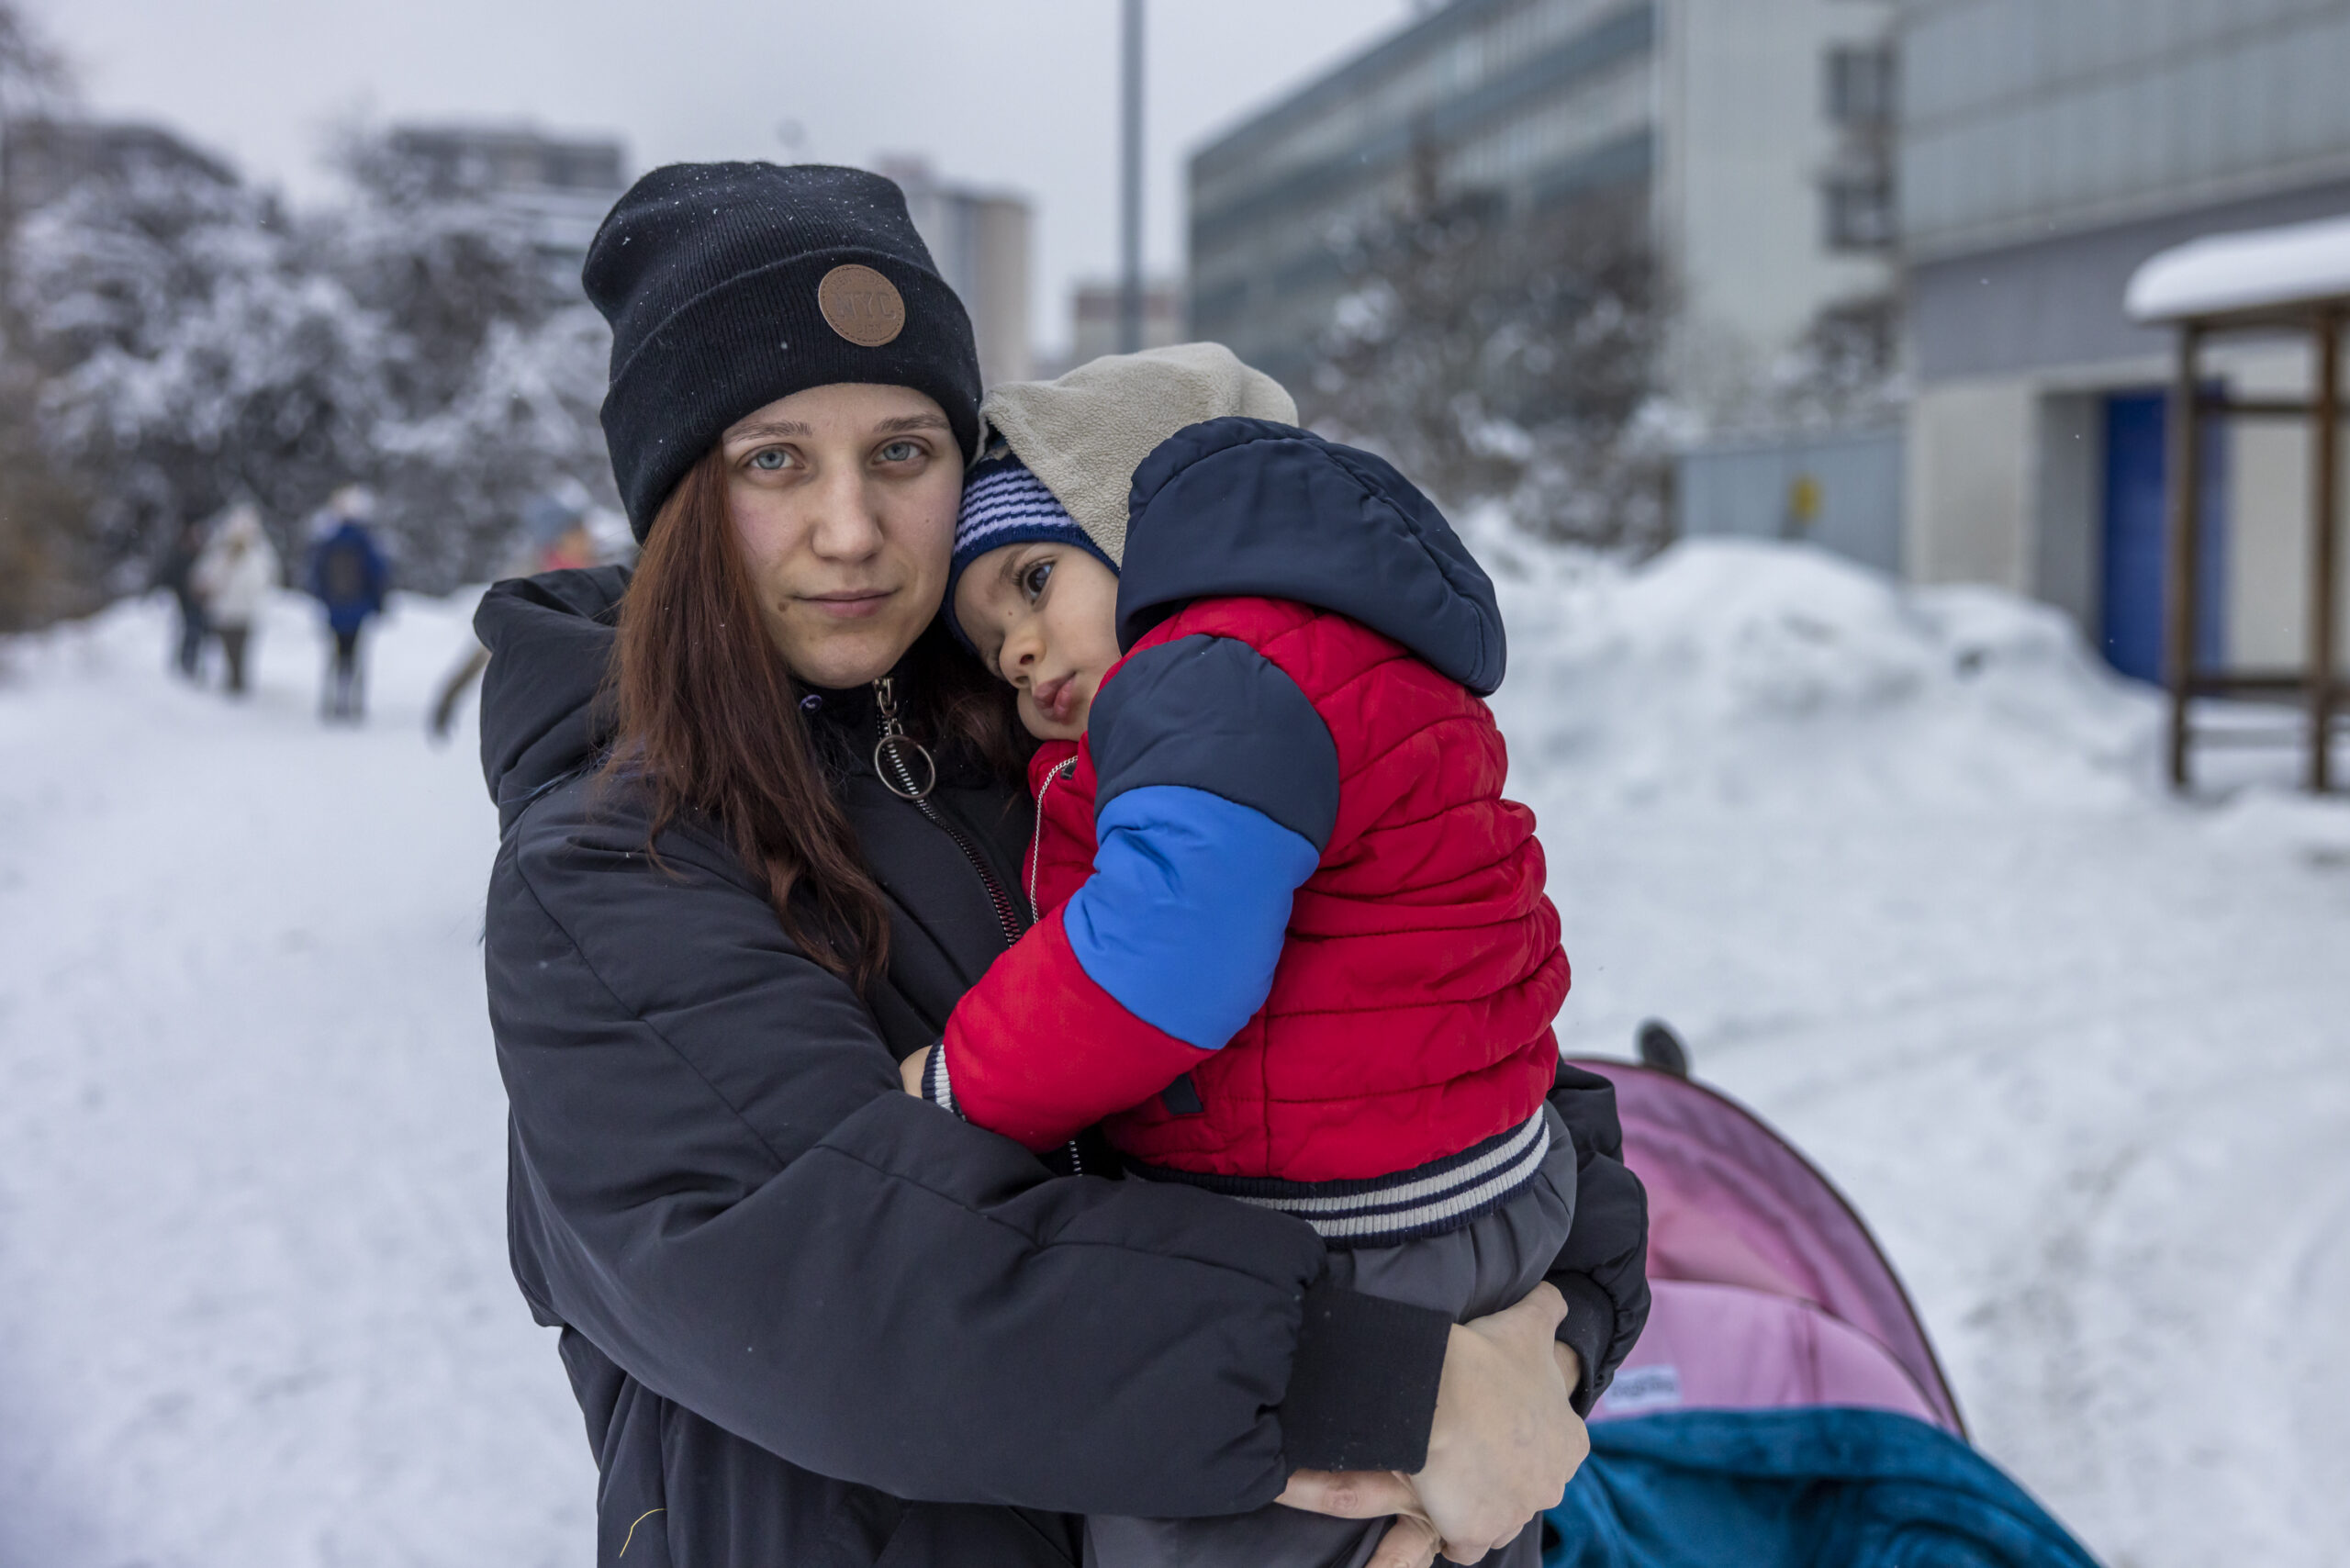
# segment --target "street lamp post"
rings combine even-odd
[[[1144,0],[1122,0],[1121,262],[1118,344],[1121,353],[1133,353],[1143,347],[1142,206],[1143,182]]]

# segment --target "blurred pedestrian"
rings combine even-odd
[[[242,503],[231,508],[201,551],[191,571],[192,582],[210,627],[219,637],[226,666],[226,690],[234,697],[247,690],[247,667],[252,634],[271,588],[279,584],[281,559],[264,533],[257,508]]]
[[[586,488],[576,480],[566,480],[526,501],[520,516],[524,552],[528,554],[527,575],[566,569],[583,569],[602,564],[603,553],[589,526],[592,501]]]
[[[603,564],[607,553],[591,526],[592,502],[584,486],[568,478],[549,490],[534,496],[523,506],[515,550],[498,575],[501,578],[532,576],[552,571],[587,568]],[[447,740],[458,707],[488,664],[488,650],[477,644],[445,680],[428,721],[428,733],[435,742]]]
[[[183,524],[157,565],[150,588],[170,590],[179,613],[172,664],[181,675],[192,680],[198,678],[203,650],[209,633],[205,604],[196,587],[194,571],[206,540],[202,525],[191,520]]]
[[[382,610],[388,585],[389,567],[369,528],[375,505],[371,492],[353,485],[337,491],[330,501],[324,527],[311,552],[309,589],[323,604],[334,647],[321,702],[322,718],[359,722],[364,709],[360,638],[367,622]]]

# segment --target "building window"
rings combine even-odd
[[[1825,116],[1837,131],[1838,149],[1821,180],[1824,239],[1829,249],[1851,252],[1880,251],[1892,247],[1897,239],[1892,165],[1897,90],[1896,56],[1889,42],[1836,44],[1825,52]]]
[[[1889,248],[1896,241],[1893,182],[1887,174],[1871,171],[1831,174],[1823,184],[1825,236],[1829,248],[1841,251],[1873,251]]]
[[[1827,114],[1831,122],[1841,127],[1858,129],[1889,127],[1896,113],[1896,74],[1894,51],[1888,43],[1837,45],[1827,52]]]

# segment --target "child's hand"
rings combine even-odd
[[[926,1047],[902,1059],[901,1066],[901,1081],[905,1092],[919,1097],[923,1094],[923,1081],[925,1069],[932,1047]]]

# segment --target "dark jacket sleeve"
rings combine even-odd
[[[1442,1316],[1330,1287],[1321,1244],[1304,1225],[1175,1185],[1054,1178],[1021,1148],[900,1092],[893,1060],[850,988],[795,953],[760,893],[716,841],[688,829],[663,834],[664,872],[646,863],[641,820],[601,820],[573,782],[532,803],[509,832],[493,873],[486,940],[493,1025],[512,1108],[514,1252],[518,1276],[542,1318],[571,1326],[645,1386],[808,1470],[916,1499],[1165,1516],[1236,1512],[1268,1502],[1294,1466],[1416,1469],[1422,1463],[1448,1327]]]
[[[1622,1136],[1614,1087],[1604,1076],[1562,1063],[1548,1100],[1572,1132],[1578,1157],[1577,1203],[1572,1229],[1547,1279],[1565,1296],[1569,1309],[1558,1337],[1576,1351],[1583,1368],[1583,1384],[1575,1395],[1576,1409],[1586,1416],[1636,1342],[1648,1316],[1650,1298],[1645,1271],[1648,1226],[1644,1187],[1622,1160]]]

